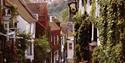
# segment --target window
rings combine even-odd
[[[55,36],[53,34],[53,38],[54,42],[53,40],[55,46]]]
[[[50,41],[51,39],[51,42],[53,42],[53,38],[51,34],[50,38],[51,37]]]
[[[27,55],[32,55],[32,44],[33,43],[29,42],[29,46],[27,50]]]
[[[59,44],[59,36],[57,34],[57,44]]]
[[[4,28],[6,31],[9,27],[9,22],[4,22]]]
[[[9,8],[5,8],[4,14],[6,15],[4,16],[10,16],[11,14],[11,10]]]
[[[72,49],[72,43],[69,43],[69,49]]]

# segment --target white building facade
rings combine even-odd
[[[36,22],[33,22],[29,23],[22,18],[21,16],[17,16],[17,22],[18,20],[17,27],[17,28],[20,34],[25,33],[30,35],[30,39],[28,40],[29,44],[28,48],[25,52],[25,55],[26,59],[30,59],[31,63],[34,59],[34,43],[35,35],[35,31],[36,27],[35,29],[36,25]]]

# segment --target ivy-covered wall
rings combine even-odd
[[[123,43],[124,45],[125,40],[122,39],[125,39],[125,29],[124,31],[125,25],[125,11],[124,13],[125,9],[125,1],[123,0],[101,0],[99,1],[98,2],[100,6],[100,16],[97,18],[96,19],[97,28],[99,29],[99,37],[101,44],[100,46],[96,48],[93,55],[94,63],[98,61],[100,63],[121,63],[125,62],[124,59],[124,48]]]
[[[74,16],[74,20],[76,24],[75,28],[76,34],[76,38],[78,39],[80,39],[78,38],[83,39],[83,38],[79,36],[81,35],[85,32],[83,31],[86,29],[81,27],[84,27],[89,23],[94,24],[95,27],[98,28],[99,32],[99,40],[101,43],[101,45],[96,48],[95,49],[93,55],[93,57],[94,63],[98,62],[101,63],[121,63],[125,62],[124,55],[125,57],[125,49],[124,51],[125,46],[123,46],[125,43],[125,11],[124,13],[125,9],[125,1],[123,0],[100,0],[96,2],[96,0],[92,0],[91,7],[90,15],[88,17],[86,14],[86,17],[84,12],[84,15],[79,15],[81,14],[77,13],[76,16]],[[77,45],[80,45],[75,48],[79,50],[76,50],[76,54],[77,52],[84,53],[81,50],[82,45],[81,47],[80,44],[81,46],[80,42],[79,44],[80,40],[77,40]],[[100,7],[99,12],[100,10],[100,13],[98,17],[96,15],[96,11],[97,13],[96,9],[96,7],[97,9],[96,4],[98,3]],[[84,34],[85,37],[88,37],[88,35]],[[77,56],[81,58],[81,56],[79,55]],[[85,4],[87,3],[84,3],[85,8],[86,8]],[[88,25],[86,28],[89,27]],[[79,28],[83,28],[81,29]]]

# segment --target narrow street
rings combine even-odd
[[[125,63],[125,48],[124,43],[125,45],[125,0],[0,0],[0,63]]]

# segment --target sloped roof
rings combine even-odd
[[[38,13],[40,17],[41,16],[46,16],[47,15],[48,17],[48,6],[46,2],[42,2],[44,3],[29,3],[28,6],[33,13]]]
[[[40,10],[39,10],[41,3],[31,3],[27,4],[30,10],[34,13],[39,13]]]
[[[5,0],[6,3],[10,5],[8,6],[13,6],[17,7],[17,11],[19,14],[19,16],[20,14],[22,18],[23,17],[26,21],[30,23],[31,22],[36,21],[35,17],[33,16],[28,8],[25,3],[21,0]]]
[[[48,16],[48,4],[46,2],[42,2],[44,3],[41,3],[40,8],[40,16]]]
[[[67,32],[67,23],[61,23],[61,29],[64,34],[68,33]]]
[[[49,22],[50,30],[53,31],[60,30],[60,27],[54,22]]]
[[[31,1],[29,0],[25,0],[26,3],[31,3]]]

